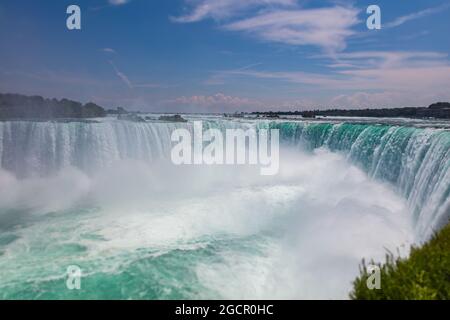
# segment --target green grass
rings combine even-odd
[[[387,255],[386,263],[382,264],[375,264],[380,267],[381,275],[381,289],[377,290],[370,290],[367,286],[367,279],[371,274],[367,274],[366,264],[364,260],[360,268],[361,272],[360,276],[353,282],[353,290],[350,295],[350,298],[356,300],[445,300],[450,299],[450,224],[449,224],[438,233],[428,242],[419,248],[413,247],[410,254],[409,258],[396,258],[391,254]]]

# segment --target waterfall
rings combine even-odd
[[[450,216],[450,131],[442,129],[420,128],[403,126],[345,123],[292,122],[275,122],[259,121],[256,126],[279,129],[282,142],[289,145],[310,150],[324,146],[334,152],[344,153],[348,159],[363,168],[372,178],[390,183],[406,198],[410,207],[419,237],[425,239],[447,222]],[[100,122],[48,122],[18,121],[0,122],[0,168],[13,172],[19,178],[48,175],[64,167],[74,166],[88,173],[122,159],[132,159],[150,161],[157,159],[166,158],[170,155],[171,144],[170,135],[173,130],[181,127],[192,128],[192,124],[151,122],[139,123],[108,119]],[[255,122],[241,122],[221,120],[208,120],[204,128],[247,128],[255,125]]]
[[[450,217],[450,131],[442,129],[408,127],[402,126],[343,123],[335,124],[326,123],[288,122],[273,122],[271,127],[280,129],[280,136],[285,143],[310,150],[321,147],[325,147],[333,151],[344,153],[354,163],[360,166],[374,179],[389,182],[407,199],[413,218],[419,240],[425,240],[447,223]]]
[[[170,140],[171,132],[176,128],[185,124],[159,123],[137,123],[125,121],[108,121],[95,123],[73,122],[42,122],[19,121],[15,122],[0,122],[0,167],[15,173],[18,177],[43,176],[50,174],[64,167],[73,166],[89,173],[101,167],[107,166],[117,160],[128,159],[151,161],[170,155],[171,144]]]

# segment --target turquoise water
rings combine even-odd
[[[180,168],[172,166],[166,158],[171,148],[170,133],[176,127],[190,128],[190,124],[136,123],[111,120],[97,123],[0,122],[0,299],[194,299],[227,298],[243,299],[286,298],[346,298],[362,257],[382,259],[387,249],[407,254],[409,245],[422,241],[449,218],[450,167],[450,132],[443,129],[388,125],[345,123],[238,121],[208,119],[209,126],[223,129],[232,128],[270,127],[279,129],[283,146],[280,156],[280,174],[274,177],[261,177],[257,168],[243,167]],[[67,269],[72,264],[82,269],[81,290],[69,290],[66,285]]]
[[[379,181],[383,181],[391,184],[407,199],[417,225],[417,233],[423,240],[446,223],[449,218],[450,172],[450,131],[443,129],[420,128],[400,126],[356,124],[349,123],[337,124],[319,124],[275,123],[272,127],[281,129],[285,141],[294,145],[299,144],[302,148],[313,149],[325,146],[331,151],[344,153],[351,162],[357,164],[371,177]]]

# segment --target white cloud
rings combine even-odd
[[[343,50],[346,46],[346,39],[355,33],[351,28],[359,22],[357,17],[359,12],[357,9],[349,7],[333,7],[327,8],[301,10],[280,10],[272,12],[260,14],[254,17],[231,23],[224,27],[228,30],[246,32],[255,36],[260,39],[267,41],[296,45],[311,45],[320,47],[330,52]]]
[[[329,106],[347,108],[379,108],[402,107],[420,106],[422,107],[427,106],[433,102],[442,101],[448,101],[450,98],[450,94],[447,92],[430,92],[417,95],[410,92],[385,90],[380,92],[369,92],[361,91],[350,94],[343,94],[332,98],[329,103]]]
[[[108,53],[110,53],[115,54],[116,52],[114,49],[110,48],[102,48],[101,51]]]
[[[410,51],[412,52],[398,51],[358,51],[360,52],[338,53],[332,56],[333,62],[331,66],[335,68],[353,68],[366,69],[371,67],[387,69],[388,68],[398,68],[404,66],[421,65],[419,66],[442,64],[448,56],[448,54],[437,52],[418,52]]]
[[[285,82],[294,86],[300,91],[315,92],[315,96],[320,100],[325,93],[341,92],[337,96],[325,104],[330,105],[361,107],[407,105],[425,105],[434,101],[450,99],[450,65],[447,54],[436,52],[377,52],[368,51],[364,52],[342,53],[336,55],[337,63],[334,67],[334,71],[325,73],[314,73],[299,71],[283,71],[275,72],[246,70],[221,72],[229,77],[247,77]]]
[[[128,76],[121,72],[115,65],[111,60],[110,63],[112,66],[117,76],[126,84],[129,89],[133,88],[133,84],[132,83],[128,77]]]
[[[111,66],[113,67],[114,71],[116,74],[129,89],[142,88],[166,88],[169,86],[160,85],[162,84],[148,83],[143,83],[137,84],[139,83],[133,83],[127,75],[119,70],[116,66],[111,60],[110,62]]]
[[[187,2],[191,8],[190,13],[179,17],[172,17],[172,21],[182,23],[187,23],[196,22],[210,18],[217,20],[229,18],[247,9],[269,8],[274,6],[281,7],[286,7],[295,6],[297,2],[296,0],[188,0]]]
[[[396,18],[395,20],[384,25],[383,28],[391,28],[399,26],[407,22],[428,16],[434,14],[441,12],[449,8],[450,8],[450,4],[444,4],[439,6],[430,8],[407,15]]]
[[[217,93],[213,95],[204,95],[184,96],[171,100],[166,101],[167,105],[177,106],[179,108],[190,108],[195,111],[210,111],[231,112],[239,110],[255,110],[264,105],[261,102],[253,99],[237,97],[238,96],[232,96],[221,93]]]
[[[404,104],[406,103],[404,95],[398,92],[386,91],[375,93],[370,93],[362,91],[356,93],[348,94],[344,94],[333,97],[330,101],[330,105],[338,107],[349,108],[374,108],[391,107],[397,104],[398,107],[414,105],[417,101],[413,104]],[[412,96],[409,100],[415,99]]]
[[[331,65],[338,69],[330,73],[312,73],[300,71],[288,71],[272,72],[245,70],[235,71],[222,71],[222,73],[231,76],[246,76],[258,78],[286,80],[288,82],[338,89],[349,89],[356,88],[375,89],[387,87],[394,85],[397,87],[406,87],[412,83],[423,84],[444,81],[440,84],[449,86],[450,73],[446,74],[450,67],[447,57],[449,55],[436,52],[410,52],[369,51],[365,52],[341,53],[334,56],[338,63]]]
[[[314,45],[331,52],[342,50],[346,47],[346,39],[356,33],[351,29],[359,22],[358,18],[359,10],[353,7],[340,5],[313,9],[301,9],[296,0],[197,0],[188,2],[192,8],[191,12],[183,16],[172,18],[173,22],[186,23],[197,22],[206,19],[212,19],[220,21],[227,20],[226,24],[222,22],[222,26],[225,30],[244,32],[254,36],[260,40],[295,45]],[[242,18],[241,13],[246,13],[247,18]]]
[[[123,5],[129,2],[131,0],[108,0],[109,4],[115,6]]]

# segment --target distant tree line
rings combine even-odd
[[[0,119],[46,119],[79,118],[93,118],[106,116],[106,111],[100,106],[94,103],[83,104],[79,102],[66,99],[56,100],[58,99],[46,99],[40,96],[28,96],[17,94],[0,94]]]
[[[274,117],[292,115],[299,115],[308,118],[313,118],[317,116],[333,116],[356,117],[394,117],[417,118],[427,118],[450,119],[450,103],[446,102],[439,102],[429,106],[428,108],[424,107],[387,108],[377,109],[361,109],[349,110],[337,109],[323,110],[303,111],[281,112],[275,112],[271,111],[267,112],[257,112],[252,114],[263,115],[267,117]]]
[[[115,109],[110,109],[106,110],[107,114],[116,115],[122,115],[130,113],[125,109],[122,107],[118,107]]]

